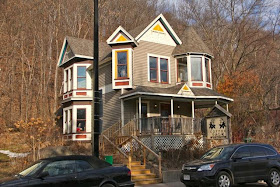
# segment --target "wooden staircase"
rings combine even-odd
[[[157,154],[147,147],[135,136],[137,133],[135,130],[135,124],[132,122],[130,122],[123,127],[120,126],[120,123],[114,125],[108,129],[107,129],[101,134],[101,138],[100,143],[101,141],[100,151],[102,156],[107,155],[113,155],[114,163],[127,165],[128,169],[130,167],[132,180],[136,185],[153,184],[159,183],[162,181],[161,168],[161,155]],[[152,170],[147,168],[146,153],[147,151],[155,156],[159,161],[159,168],[157,170],[159,171],[158,174],[152,172]],[[124,151],[124,147],[129,147],[129,151]],[[137,146],[134,145],[137,144]]]

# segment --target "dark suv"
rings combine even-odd
[[[208,186],[213,185],[219,187],[229,187],[235,184],[242,184],[256,182],[259,180],[264,180],[270,187],[278,187],[280,183],[280,156],[276,150],[271,145],[263,144],[257,144],[236,144],[220,146],[213,148],[206,153],[198,160],[193,161],[183,165],[182,169],[181,180],[187,187],[200,186]]]

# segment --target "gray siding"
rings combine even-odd
[[[104,94],[103,97],[103,119],[102,117],[103,123],[103,130],[105,130],[116,123],[121,119],[121,102],[119,98],[121,94],[121,91],[119,90],[115,91],[114,91]]]
[[[126,100],[128,101],[124,101],[124,124],[127,124],[128,122],[136,117],[136,100]]]
[[[106,65],[102,66],[99,70],[99,86],[101,87],[105,85],[111,84],[112,82],[112,68],[111,61],[109,64],[109,61]]]
[[[175,59],[171,55],[175,47],[161,44],[144,41],[140,41],[138,47],[134,48],[133,72],[133,85],[135,86],[139,85],[143,86],[160,87],[164,87],[162,88],[174,86],[176,85],[175,63]],[[170,57],[170,66],[171,80],[171,84],[165,84],[149,82],[148,79],[148,68],[147,56],[148,54],[152,54],[157,55]]]

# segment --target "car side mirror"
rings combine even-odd
[[[42,179],[48,176],[49,176],[49,172],[47,171],[45,171],[41,173],[38,175],[38,178]]]

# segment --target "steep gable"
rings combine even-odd
[[[136,36],[135,39],[137,41],[142,41],[140,40],[147,41],[157,43],[174,46],[179,45],[182,43],[178,36],[177,35],[167,21],[161,13],[156,19],[155,19],[147,26],[138,34],[138,33],[141,28],[142,30],[143,26],[139,26],[139,27],[131,31],[131,34],[132,32],[135,36],[135,33],[139,35]]]

